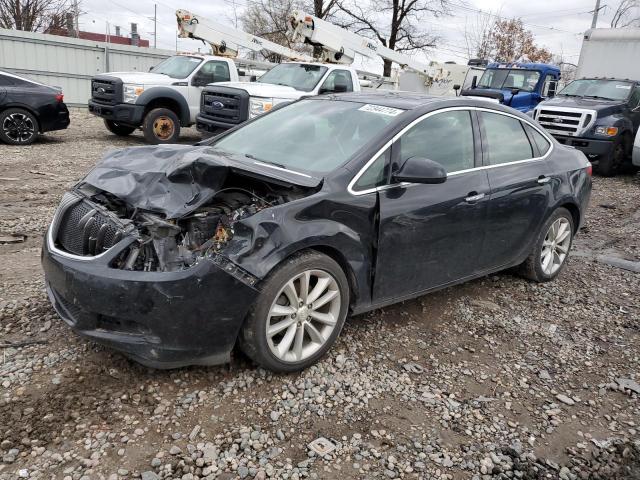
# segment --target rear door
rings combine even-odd
[[[534,127],[515,116],[500,112],[483,110],[478,112],[483,138],[483,161],[488,173],[491,196],[489,203],[486,234],[481,263],[482,269],[495,269],[510,264],[521,257],[530,247],[531,242],[540,229],[552,198],[552,187],[556,182],[551,178],[546,158],[552,144]]]
[[[476,159],[479,155],[479,133],[475,119],[475,113],[464,109],[448,109],[428,114],[399,137],[392,146],[392,171],[396,169],[408,158],[417,156],[430,159],[443,164],[449,175],[443,184],[401,184],[389,185],[379,191],[379,234],[374,286],[374,301],[392,300],[457,281],[474,273],[483,242],[489,187],[486,170],[477,168]]]
[[[13,85],[11,78],[5,75],[0,74],[0,106],[6,101],[7,93],[7,86],[12,85]]]

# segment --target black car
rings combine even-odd
[[[583,78],[570,83],[553,98],[540,103],[534,111],[534,118],[562,144],[575,147],[583,152],[602,175],[607,176],[614,175],[620,167],[631,161],[632,151],[635,136],[640,126],[640,82],[626,79],[598,78]]]
[[[35,82],[19,76],[2,71],[0,71],[0,141],[14,145],[27,145],[33,143],[40,133],[57,130],[66,129],[70,123],[69,112],[63,100],[63,94],[59,89]]]
[[[161,367],[227,362],[235,344],[260,365],[276,371],[295,371],[314,363],[331,347],[349,314],[361,313],[517,265],[529,279],[542,282],[554,279],[563,268],[575,234],[583,221],[591,190],[591,166],[580,151],[560,145],[528,117],[506,107],[463,98],[447,99],[400,93],[315,96],[275,110],[197,146],[132,147],[109,154],[63,199],[46,235],[42,258],[49,296],[60,317],[78,333],[123,352],[146,365]]]

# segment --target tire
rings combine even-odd
[[[147,113],[143,122],[143,131],[146,141],[151,144],[165,144],[176,143],[180,134],[180,121],[177,115],[172,111],[166,108],[156,108]]]
[[[350,293],[348,281],[342,268],[330,257],[314,251],[307,251],[293,256],[282,263],[265,279],[261,294],[250,310],[240,334],[240,347],[249,358],[262,367],[277,372],[292,372],[301,370],[317,362],[331,347],[340,333],[348,312]],[[310,308],[300,301],[302,280],[309,274],[308,286],[309,299],[313,294],[312,304],[323,299],[331,298],[327,303]],[[275,333],[270,336],[266,330],[270,327]],[[293,291],[287,288],[288,283],[293,287]],[[294,301],[298,303],[296,307],[291,307]],[[319,293],[313,293],[316,286]]]
[[[39,125],[37,120],[31,112],[20,108],[11,108],[0,113],[0,140],[11,145],[30,145],[38,138],[39,132]]]
[[[106,120],[105,118],[104,123],[106,128],[112,133],[118,136],[124,136],[122,137],[128,136],[136,130],[136,127],[125,125],[115,122],[111,120]]]
[[[611,177],[616,175],[620,167],[625,163],[629,149],[629,141],[626,134],[616,138],[609,153],[599,161],[597,169],[599,174],[605,177]]]
[[[574,221],[570,212],[566,209],[561,207],[555,210],[545,222],[539,232],[532,250],[529,256],[520,267],[520,273],[526,278],[541,283],[550,281],[557,277],[565,266],[572,243],[574,232]],[[564,237],[561,242],[557,239],[565,233],[555,233],[551,228],[564,226],[561,232],[568,232],[568,236]],[[546,251],[551,257],[552,263],[549,268],[544,268],[549,263],[543,263],[548,257]],[[555,235],[555,243],[551,243],[554,239]],[[555,262],[559,260],[559,265]]]

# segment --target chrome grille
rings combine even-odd
[[[575,137],[583,135],[594,123],[597,115],[595,111],[591,110],[576,109],[559,107],[541,106],[536,111],[536,120],[550,133],[556,135],[574,136]]]

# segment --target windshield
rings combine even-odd
[[[170,77],[178,79],[183,79],[189,76],[202,61],[200,58],[187,56],[175,56],[170,57],[151,69],[151,72],[159,74],[164,74]]]
[[[315,65],[299,64],[279,64],[260,77],[257,82],[265,83],[288,86],[292,87],[297,90],[308,92],[313,90],[327,70],[327,67]]]
[[[345,163],[356,152],[365,146],[385,128],[403,110],[362,103],[342,101],[303,100],[263,116],[219,140],[213,144],[215,149],[233,155],[238,155],[289,169],[323,173],[329,172]]]
[[[571,82],[557,95],[564,96],[569,96],[588,97],[609,100],[624,100],[629,96],[632,87],[632,83],[623,81],[598,79],[582,79]]]
[[[511,69],[486,69],[478,84],[478,88],[507,89],[519,89],[523,91],[530,92],[534,91],[540,77],[540,72],[531,70]]]

